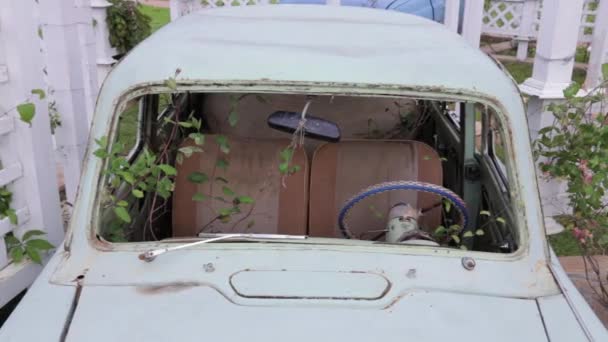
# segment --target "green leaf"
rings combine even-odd
[[[229,165],[229,162],[226,160],[222,158],[218,158],[216,162],[216,166],[221,169],[226,170]]]
[[[178,149],[179,152],[184,153],[182,154],[188,158],[194,153],[196,152],[200,152],[204,151],[200,148],[195,146],[186,146]]]
[[[116,205],[119,207],[126,207],[128,206],[128,202],[124,200],[119,200],[121,201],[118,201]]]
[[[45,235],[46,233],[46,232],[39,230],[30,230],[26,232],[25,232],[22,237],[22,240],[25,241],[29,240],[32,237],[40,235]]]
[[[461,242],[459,241],[461,241],[459,236],[455,234],[451,235],[452,240],[454,240],[457,244]]]
[[[143,191],[142,191],[138,189],[133,189],[132,192],[133,196],[137,198],[143,198],[144,196],[144,195]]]
[[[480,211],[479,215],[487,216],[491,216],[491,213],[489,211],[483,210],[481,211]]]
[[[446,228],[444,226],[440,226],[435,229],[434,234],[436,236],[444,236],[447,232]]]
[[[46,240],[42,239],[31,239],[33,240],[28,240],[26,243],[26,249],[27,247],[28,246],[34,248],[38,250],[49,250],[54,248],[54,247],[51,243]]]
[[[451,210],[451,208],[452,204],[451,201],[447,200],[444,199],[443,202],[446,214],[447,212],[448,214]]]
[[[9,218],[9,222],[14,225],[17,225],[18,223],[18,218],[14,209],[10,208],[6,210],[4,214]]]
[[[204,144],[205,135],[201,133],[190,133],[189,136],[189,138],[193,139],[196,145],[200,145],[199,146]]]
[[[21,246],[18,246],[11,248],[9,252],[11,258],[14,263],[19,263],[23,260],[24,256],[24,250]]]
[[[566,98],[569,99],[573,98],[577,94],[581,87],[577,82],[573,82],[565,89],[564,89],[563,93]]]
[[[472,231],[468,231],[464,233],[463,236],[464,238],[473,237],[474,235]]]
[[[173,91],[175,91],[177,88],[177,82],[175,78],[171,77],[172,78],[166,79],[164,83],[166,87]]]
[[[294,151],[293,149],[288,147],[288,148],[283,149],[280,153],[280,157],[283,161],[287,162],[291,161],[292,157],[293,157]]]
[[[227,154],[230,152],[230,148],[227,137],[223,135],[217,135],[216,138],[216,142],[218,145],[220,149],[220,151],[226,154]]]
[[[195,193],[192,198],[193,201],[203,201],[209,199],[209,196],[206,195],[202,193]]]
[[[129,223],[131,222],[131,218],[128,211],[123,207],[116,207],[115,206],[114,211],[118,218],[127,223]]]
[[[20,120],[27,124],[31,126],[32,125],[32,121],[35,115],[35,105],[32,103],[25,103],[18,105],[16,108],[20,116]]]
[[[254,203],[254,199],[248,196],[238,196],[237,199],[239,203],[244,204],[250,204]]]
[[[10,234],[6,235],[5,236],[5,242],[7,246],[7,247],[11,248],[11,247],[20,245],[21,243],[14,235]]]
[[[608,81],[608,63],[606,63],[601,66],[601,67],[603,79],[604,81]]]
[[[172,166],[167,164],[161,164],[157,166],[159,167],[158,168],[162,170],[165,174],[169,176],[173,176],[177,174],[177,170]]]
[[[235,192],[233,190],[226,186],[223,186],[222,189],[223,193],[227,196],[234,196],[235,194]]]
[[[506,223],[505,219],[501,217],[497,217],[496,220],[498,222],[504,225],[506,225]]]
[[[42,259],[38,251],[34,248],[30,246],[25,246],[25,251],[27,256],[34,262],[38,264],[42,264]]]
[[[286,174],[288,173],[289,165],[287,162],[284,162],[279,164],[279,170],[281,174]]]
[[[188,180],[193,183],[200,184],[201,184],[208,181],[208,176],[204,173],[197,171],[195,171],[188,175]]]
[[[129,172],[120,172],[119,174],[127,183],[132,184],[135,182],[135,177]]]
[[[485,233],[482,229],[478,229],[475,231],[475,235],[479,236],[483,236]]]
[[[32,89],[31,92],[32,94],[37,95],[38,95],[39,99],[41,100],[45,99],[46,95],[45,91],[41,89]]]
[[[235,127],[237,124],[239,119],[239,115],[237,111],[236,110],[232,110],[229,114],[228,119],[228,121],[231,127]]]

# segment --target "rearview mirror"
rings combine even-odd
[[[303,129],[305,136],[315,139],[332,142],[338,142],[341,136],[339,126],[333,122],[317,117],[307,115],[305,124]],[[289,133],[294,133],[298,127],[302,114],[294,112],[278,111],[269,116],[267,120],[269,127]]]

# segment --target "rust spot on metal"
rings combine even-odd
[[[161,294],[166,293],[173,293],[183,291],[189,289],[193,287],[200,286],[200,284],[196,282],[177,282],[175,283],[170,283],[161,285],[141,286],[136,286],[136,291],[142,294],[151,295]]]

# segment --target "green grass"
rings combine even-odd
[[[136,134],[138,126],[138,110],[139,106],[137,101],[133,101],[127,105],[127,107],[124,112],[120,115],[119,119],[118,134],[117,140],[125,145],[125,153],[127,153],[132,149],[135,144],[136,140]]]
[[[151,25],[152,33],[160,28],[170,22],[170,13],[168,8],[163,8],[146,5],[141,4],[140,7],[142,13],[148,16],[151,20],[150,25]]]
[[[530,64],[522,62],[505,62],[504,65],[509,72],[513,77],[519,85],[532,75],[532,70],[533,66]],[[573,76],[573,80],[581,84],[585,81],[586,72],[582,70],[578,69],[574,69]]]
[[[576,240],[573,236],[571,231],[567,230],[557,234],[548,236],[549,243],[553,248],[555,252],[558,256],[574,256],[582,254]]]

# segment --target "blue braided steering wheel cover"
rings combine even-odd
[[[465,228],[469,220],[468,213],[465,202],[456,194],[450,190],[434,184],[422,182],[408,181],[398,181],[396,182],[386,182],[377,184],[369,187],[363,190],[346,201],[339,213],[338,218],[338,222],[340,230],[343,236],[348,239],[352,239],[354,236],[350,231],[346,223],[346,219],[349,212],[356,204],[365,198],[389,191],[400,190],[411,190],[431,193],[439,195],[447,199],[454,204],[460,215],[461,219],[461,227]]]

